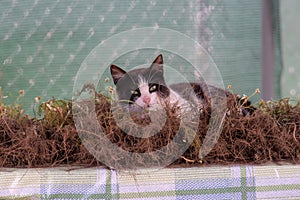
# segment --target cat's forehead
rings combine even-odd
[[[149,70],[150,72],[149,68],[141,68],[137,69],[134,69],[129,71],[128,74],[131,76],[136,76],[149,74]]]
[[[163,73],[160,72],[162,71],[158,71],[150,67],[146,67],[144,68],[140,68],[131,70],[127,72],[120,82],[120,87],[124,87],[128,86],[130,87],[135,86],[133,87],[138,87],[143,84],[156,83],[163,83],[164,81]]]
[[[147,68],[141,68],[139,69],[135,69],[128,72],[127,75],[131,78],[129,79],[136,81],[134,82],[139,82],[143,81],[148,80],[148,79],[150,76],[150,70]]]
[[[144,85],[148,85],[149,84],[149,80],[145,79],[147,78],[141,75],[138,75],[138,80],[137,78],[138,84],[139,86]]]
[[[145,77],[149,77],[147,71],[147,69],[145,69],[139,68],[141,69],[136,69],[128,71],[120,80],[117,85],[117,87],[122,88],[129,88],[133,89],[133,86],[134,87],[138,87],[139,86],[141,82],[145,82],[147,78]],[[134,88],[135,90],[137,88]]]

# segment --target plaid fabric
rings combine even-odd
[[[0,199],[77,199],[215,199],[300,199],[300,165],[271,165],[269,166],[233,166],[190,168],[178,168],[154,170],[147,170],[136,172],[121,172],[99,168],[78,169],[69,171],[65,168],[43,169],[2,169],[0,172]]]

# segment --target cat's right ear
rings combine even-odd
[[[127,71],[125,71],[119,67],[115,65],[111,65],[110,68],[111,73],[115,86],[119,80],[125,76],[126,72]]]
[[[155,59],[150,67],[152,70],[159,71],[163,72],[163,58],[161,53],[160,55],[158,55],[156,59]]]

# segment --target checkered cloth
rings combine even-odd
[[[65,168],[29,169],[0,169],[0,199],[57,199],[214,199],[300,199],[300,165],[271,165],[269,166],[233,166],[211,167],[187,168],[178,168],[154,170],[147,170],[136,172],[121,172],[99,168],[93,168],[69,170]]]

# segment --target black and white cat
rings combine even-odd
[[[118,95],[119,100],[124,104],[128,104],[129,108],[137,107],[149,110],[155,110],[160,109],[164,107],[165,103],[172,105],[176,104],[179,108],[183,108],[189,105],[188,99],[185,99],[176,89],[178,90],[180,85],[174,85],[167,86],[164,78],[163,59],[162,55],[159,55],[153,62],[151,66],[147,68],[143,68],[132,70],[128,72],[125,71],[119,67],[112,65],[110,69],[113,80],[116,87],[116,91]],[[201,99],[198,99],[198,100],[200,104]],[[173,90],[172,86],[175,88]]]
[[[164,78],[163,59],[163,55],[158,55],[149,68],[145,68],[135,69],[127,72],[117,66],[112,64],[110,68],[112,77],[115,85],[119,101],[125,106],[128,106],[129,110],[143,109],[148,110],[155,110],[163,108],[166,104],[178,106],[182,111],[189,111],[193,108],[201,109],[203,105],[209,102],[209,96],[216,95],[221,98],[232,94],[226,91],[213,86],[209,86],[204,83],[178,83],[167,86]]]

